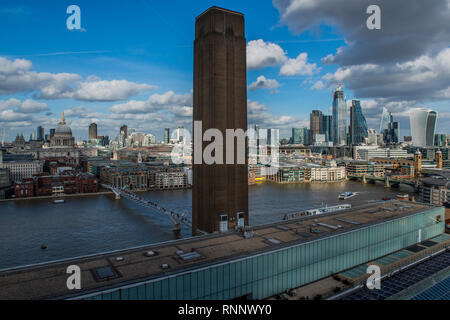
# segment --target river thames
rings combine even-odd
[[[115,200],[113,195],[96,195],[81,197],[67,197],[64,204],[53,204],[51,199],[46,199],[0,202],[0,269],[44,262],[122,249],[175,239],[172,229],[172,223],[167,217],[137,205],[127,199]],[[250,221],[251,226],[269,223],[281,220],[286,213],[299,212],[314,208],[345,203],[349,203],[355,206],[366,204],[372,200],[380,200],[384,197],[394,197],[399,193],[412,193],[412,188],[406,186],[399,189],[386,189],[380,184],[373,185],[350,181],[331,184],[293,184],[285,185],[266,183],[249,187],[249,199]],[[180,212],[186,211],[191,212],[191,190],[181,190],[177,191],[151,192],[141,194],[146,198],[160,204],[164,207]],[[356,197],[343,201],[338,201],[338,195],[344,191],[359,192]],[[190,237],[191,231],[187,226],[182,226],[182,237]],[[40,249],[43,244],[47,246],[46,250]]]

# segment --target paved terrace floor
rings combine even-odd
[[[211,235],[175,241],[108,253],[40,265],[0,271],[0,299],[41,299],[64,298],[112,288],[194,269],[216,263],[234,259],[276,249],[359,228],[379,222],[417,213],[430,208],[428,205],[393,200],[388,202],[368,205],[336,213],[319,216],[302,218],[254,228],[255,236],[249,239],[244,239],[241,233],[234,231],[228,233]],[[68,265],[78,265],[82,272],[82,290],[70,291],[65,287],[68,276],[66,272]],[[99,282],[93,269],[111,266],[118,276]],[[185,261],[179,255],[180,251],[186,253],[194,251],[201,256],[196,259]],[[310,224],[316,224],[316,232],[310,232]],[[150,257],[145,254],[150,250],[155,251],[155,255]],[[162,269],[162,264],[167,264],[170,268]],[[329,226],[340,226],[337,230]]]

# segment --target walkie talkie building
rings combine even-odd
[[[412,144],[415,146],[425,147],[434,145],[434,141],[436,128],[437,118],[438,115],[436,111],[425,109],[413,109],[410,114],[410,120],[412,139]]]

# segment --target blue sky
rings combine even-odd
[[[192,103],[191,93],[192,85],[194,25],[195,17],[211,6],[215,5],[245,13],[246,37],[252,53],[248,74],[249,124],[281,128],[281,136],[288,136],[291,127],[308,126],[310,110],[318,109],[330,114],[332,88],[342,81],[348,100],[361,97],[370,126],[377,129],[381,107],[387,106],[402,123],[402,134],[409,134],[407,116],[409,108],[426,106],[437,109],[443,116],[439,123],[439,131],[448,131],[447,113],[450,94],[450,69],[446,70],[449,43],[437,36],[422,49],[416,48],[382,59],[367,53],[389,56],[385,52],[395,52],[391,39],[405,38],[401,27],[402,17],[391,13],[395,8],[382,15],[387,27],[377,34],[362,29],[368,16],[365,12],[364,1],[355,2],[353,7],[330,10],[330,5],[340,5],[341,0],[332,1],[318,0],[310,4],[310,0],[240,1],[228,0],[224,1],[158,1],[154,0],[108,1],[46,1],[2,0],[0,6],[0,78],[6,81],[0,85],[0,127],[7,129],[7,140],[14,138],[17,132],[23,132],[27,137],[39,124],[48,129],[56,126],[61,112],[66,110],[67,117],[77,139],[87,139],[88,123],[95,121],[99,126],[99,133],[115,137],[122,122],[141,132],[154,133],[161,140],[163,127],[190,126]],[[82,31],[69,31],[66,26],[66,8],[73,3],[80,6]],[[417,94],[404,89],[407,85],[412,90],[428,79],[420,79],[426,71],[440,73],[430,78],[435,85],[425,93]],[[445,15],[433,21],[441,27],[427,31],[429,35],[449,27]],[[419,79],[401,84],[393,75],[398,73],[395,67],[405,73],[404,79]],[[392,4],[386,1],[378,1],[383,10]],[[349,25],[347,13],[351,14],[357,25]],[[380,53],[370,47],[369,42],[379,44]],[[405,19],[418,12],[405,12]],[[412,28],[408,33],[417,35],[418,31]],[[448,0],[436,0],[444,5]],[[360,9],[355,17],[355,7]],[[263,81],[253,85],[258,78]]]

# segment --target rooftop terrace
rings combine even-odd
[[[431,207],[423,204],[392,200],[392,201],[372,204],[340,212],[325,215],[309,217],[257,227],[253,229],[254,236],[246,240],[240,232],[232,231],[222,234],[216,234],[174,241],[107,253],[45,264],[0,271],[0,299],[46,299],[68,297],[98,291],[196,269],[207,266],[282,248],[341,233],[424,211]],[[69,275],[66,272],[67,267],[74,264],[80,266],[82,273],[82,290],[74,292],[67,289],[66,282]]]

